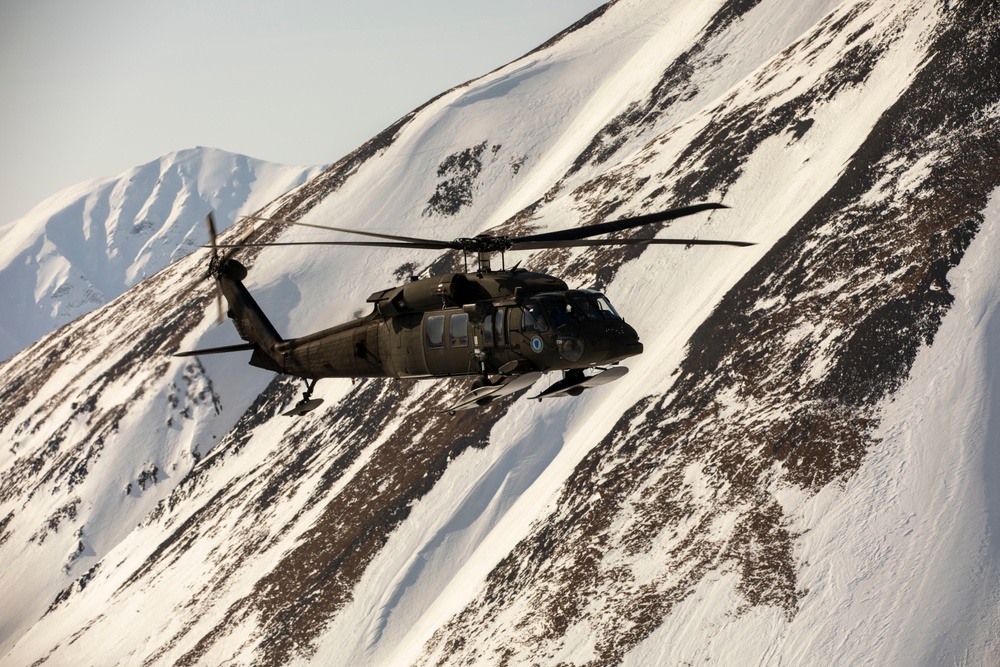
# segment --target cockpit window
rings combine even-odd
[[[548,331],[548,324],[545,319],[540,308],[537,304],[528,302],[523,305],[522,324],[522,331],[526,333],[542,333]]]
[[[604,317],[608,318],[621,319],[621,318],[611,303],[604,295],[598,294],[593,294],[592,297],[596,301],[597,305]]]
[[[576,313],[581,319],[596,320],[602,319],[602,315],[596,303],[583,296],[578,296],[574,295],[570,299],[575,308]]]
[[[603,294],[590,290],[574,290],[569,292],[559,293],[545,293],[537,295],[523,305],[523,322],[522,329],[526,332],[546,332],[551,325],[551,329],[558,330],[563,326],[605,319],[621,319],[609,300]]]
[[[574,321],[573,308],[571,304],[563,298],[549,298],[542,301],[546,311],[555,329],[559,328]]]

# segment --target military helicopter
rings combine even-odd
[[[659,223],[726,206],[716,203],[705,203],[559,231],[521,236],[483,235],[446,241],[407,237],[283,220],[249,217],[253,220],[305,226],[369,237],[363,241],[317,241],[219,244],[211,212],[207,217],[212,255],[208,272],[218,285],[220,311],[223,296],[227,302],[229,316],[244,344],[182,352],[175,356],[251,351],[250,365],[303,379],[306,385],[303,397],[286,415],[301,416],[317,408],[323,400],[311,398],[317,381],[323,378],[393,377],[406,379],[476,376],[469,391],[445,410],[451,413],[487,404],[500,397],[528,388],[546,372],[561,371],[564,377],[530,398],[537,399],[580,395],[584,390],[620,379],[629,370],[618,363],[644,351],[636,331],[624,321],[604,294],[590,289],[571,289],[560,278],[519,268],[491,270],[491,256],[512,251],[574,247],[649,244],[750,246],[749,242],[699,239],[596,239],[592,237],[651,224]],[[478,271],[437,275],[375,292],[366,300],[373,305],[372,312],[353,321],[297,338],[282,339],[244,285],[248,270],[231,255],[241,247],[319,245],[457,250],[478,258]]]

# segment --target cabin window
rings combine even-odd
[[[450,347],[467,347],[469,340],[468,327],[469,315],[466,313],[457,313],[451,315],[449,328],[450,338]]]
[[[493,315],[487,315],[483,322],[482,328],[483,336],[483,347],[493,347]]]
[[[506,336],[504,320],[505,314],[505,309],[498,309],[494,318],[494,333],[497,347],[501,347],[506,345]]]
[[[425,338],[427,347],[432,349],[444,347],[444,315],[434,315],[426,318],[425,327]]]

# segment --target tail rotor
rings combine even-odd
[[[222,266],[226,259],[228,252],[222,254],[221,259],[217,246],[217,230],[214,219],[214,214],[211,210],[206,216],[206,222],[208,229],[208,233],[210,244],[212,248],[212,256],[210,262],[209,275],[213,278],[217,278],[221,272]],[[225,321],[225,309],[223,303],[223,294],[217,282],[216,287],[216,301],[218,315],[217,320],[220,325]]]
[[[212,255],[209,268],[209,277],[217,280],[222,277],[226,277],[236,280],[243,280],[247,274],[246,268],[239,262],[231,258],[232,253],[236,253],[237,247],[230,247],[220,254],[218,248],[218,235],[213,212],[210,211],[206,216],[206,222]],[[216,297],[219,324],[224,323],[226,316],[226,310],[223,303],[223,293],[217,282]],[[253,234],[252,228],[237,242],[242,244]]]
[[[224,252],[219,253],[218,234],[213,213],[209,212],[205,218],[210,243],[205,247],[211,248],[212,252],[207,277],[214,280],[216,287],[216,298],[219,324],[223,323],[228,313],[241,339],[247,342],[242,344],[176,353],[176,357],[244,351],[254,351],[250,364],[278,372],[284,372],[281,363],[274,355],[275,347],[283,341],[242,282],[247,276],[247,271],[243,264],[231,257],[237,247],[241,247],[255,231],[251,227],[235,246],[227,246]],[[190,290],[199,284],[195,283]]]

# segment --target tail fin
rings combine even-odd
[[[283,340],[241,281],[247,274],[246,268],[235,260],[224,257],[213,269],[219,288],[228,303],[228,314],[241,338],[254,346],[254,352],[250,362],[254,366],[282,372],[281,355],[276,348]]]

